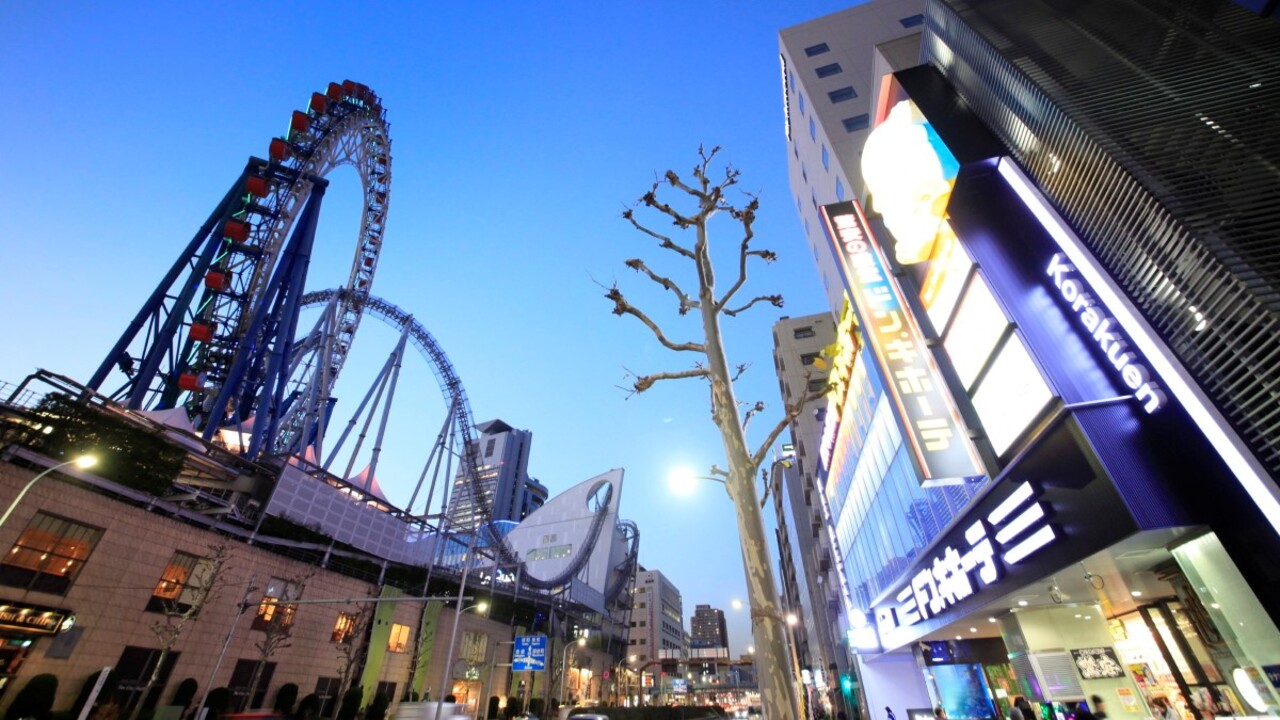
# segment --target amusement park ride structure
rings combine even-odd
[[[207,443],[220,444],[249,461],[284,472],[307,472],[322,487],[347,486],[359,497],[378,498],[374,477],[405,351],[411,343],[433,369],[448,412],[406,509],[390,513],[406,523],[406,537],[437,536],[434,564],[439,562],[443,545],[461,543],[486,549],[491,565],[513,572],[519,586],[544,593],[564,587],[582,570],[600,537],[621,538],[626,555],[604,593],[610,603],[622,593],[636,561],[638,530],[627,520],[604,528],[606,518],[615,517],[616,505],[606,494],[576,552],[577,558],[553,577],[537,578],[493,523],[492,508],[478,468],[475,424],[461,380],[438,343],[410,313],[370,293],[385,235],[391,176],[390,139],[382,101],[367,86],[347,80],[312,95],[307,110],[293,112],[286,136],[271,140],[267,159],[251,158],[88,381],[89,388],[124,408],[153,417],[183,415],[183,424]],[[363,214],[350,271],[343,287],[307,292],[306,280],[329,171],[348,164],[359,173],[363,194]],[[325,442],[337,404],[333,391],[366,311],[400,330],[398,343],[336,440]],[[454,477],[461,477],[479,504],[483,521],[478,528],[451,528],[445,509]],[[376,421],[368,470],[352,477],[352,464]],[[319,319],[307,333],[298,335],[300,311],[319,308]],[[339,457],[349,457],[344,472],[330,472]],[[413,512],[429,476],[423,510]]]

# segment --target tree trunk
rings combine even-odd
[[[705,333],[713,419],[720,431],[729,468],[725,484],[735,509],[748,592],[760,685],[763,717],[767,720],[794,720],[799,718],[797,699],[789,675],[791,666],[785,638],[786,628],[777,599],[777,589],[755,484],[756,465],[747,446],[732,383],[733,377],[726,357],[716,303],[714,277],[707,241],[705,224],[699,224],[695,252],[700,284],[700,310]]]

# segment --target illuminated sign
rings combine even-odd
[[[964,530],[965,547],[961,550],[949,545],[940,548],[931,561],[923,564],[919,570],[894,596],[892,604],[877,609],[876,617],[881,637],[886,637],[898,630],[938,615],[985,587],[997,583],[1004,575],[1005,567],[1021,562],[1049,544],[1058,537],[1056,530],[1047,522],[1046,504],[1035,500],[1040,491],[1029,482],[1023,482],[999,505]]]
[[[1102,304],[1095,299],[1064,253],[1059,252],[1053,255],[1046,271],[1064,302],[1069,306],[1076,318],[1089,334],[1090,340],[1099,348],[1147,413],[1155,412],[1165,404],[1165,396],[1157,384],[1151,381],[1148,369],[1138,361],[1136,354],[1128,350],[1130,343],[1116,321]]]
[[[956,406],[939,373],[930,349],[926,345],[914,318],[907,309],[900,289],[888,272],[881,250],[856,202],[850,201],[822,207],[822,214],[829,238],[832,242],[862,327],[872,348],[904,425],[918,473],[928,484],[952,482],[982,475],[981,464],[960,420]]]
[[[75,615],[69,611],[5,602],[0,605],[0,629],[14,630],[37,634],[55,634],[71,628],[75,622]]]

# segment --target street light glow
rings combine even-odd
[[[798,618],[795,613],[788,613],[785,618],[786,622],[789,626],[795,626],[798,622]]]
[[[677,467],[671,471],[668,477],[668,484],[669,488],[673,494],[681,496],[687,496],[692,495],[695,489],[698,477],[694,471],[687,467]]]
[[[82,455],[73,461],[76,466],[85,469],[92,467],[97,464],[98,460],[96,456],[90,455]]]
[[[741,600],[735,598],[735,599],[731,600],[731,607],[735,610],[741,610],[743,607],[743,603]]]

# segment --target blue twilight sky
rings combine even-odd
[[[665,351],[637,321],[613,316],[600,286],[615,282],[679,338],[696,339],[696,327],[675,323],[674,304],[622,263],[637,256],[688,284],[689,268],[630,229],[618,215],[667,167],[687,174],[700,144],[724,146],[723,158],[743,171],[741,187],[762,196],[755,246],[779,252],[779,263],[756,267],[743,297],[782,291],[788,304],[725,322],[732,362],[753,364],[737,390],[740,402],[766,401],[769,411],[754,422],[755,443],[779,417],[780,399],[771,359],[770,325],[781,315],[805,315],[826,309],[787,183],[777,30],[847,7],[849,0],[780,2],[342,3],[7,2],[0,6],[0,71],[7,99],[0,108],[0,270],[0,380],[15,383],[39,366],[85,381],[251,155],[261,156],[312,92],[350,77],[380,94],[391,125],[393,176],[387,235],[373,292],[413,313],[443,346],[464,382],[477,420],[497,417],[535,433],[529,470],[555,493],[613,467],[627,470],[620,513],[641,527],[641,562],[666,574],[682,591],[687,617],[700,602],[726,609],[735,653],[749,645],[749,622],[730,600],[746,597],[732,508],[719,487],[706,482],[691,497],[673,498],[666,486],[671,469],[725,464],[701,383],[667,383],[630,400],[619,388],[626,372],[687,369],[690,359]],[[409,361],[379,477],[392,501],[406,502],[445,411],[428,365]],[[332,172],[308,288],[332,287],[344,279],[354,253],[360,181],[349,167]],[[396,339],[392,329],[366,319],[339,392],[346,399],[361,394]],[[715,238],[732,252],[739,236],[726,225]],[[731,283],[734,267],[721,263],[722,288]]]

